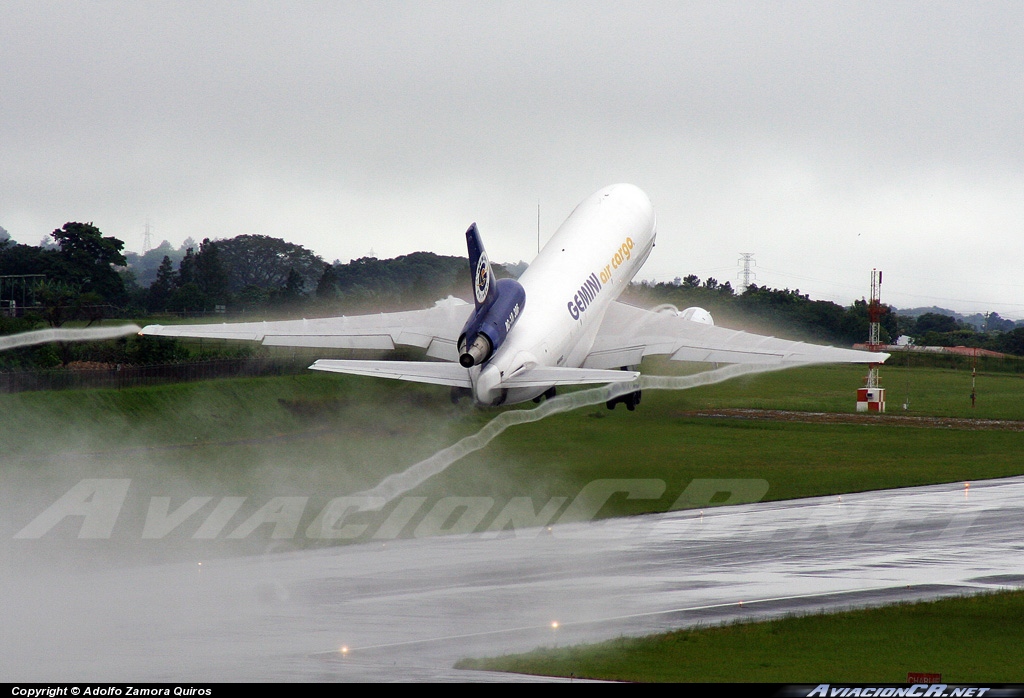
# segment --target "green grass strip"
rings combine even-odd
[[[1024,683],[1024,590],[822,615],[791,617],[771,621],[689,629],[646,638],[622,638],[600,644],[541,649],[528,653],[492,659],[462,660],[457,668],[637,682],[905,683],[909,672],[939,673],[944,683]]]

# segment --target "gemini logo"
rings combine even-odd
[[[597,296],[601,289],[602,285],[596,274],[591,274],[581,286],[573,298],[567,305],[570,316],[575,320],[579,319],[581,315],[593,301]]]

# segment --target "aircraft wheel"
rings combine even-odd
[[[624,402],[629,411],[634,411],[640,400],[640,391],[634,391],[620,398],[621,401]]]

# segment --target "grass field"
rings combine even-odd
[[[1024,474],[1024,432],[1007,429],[938,428],[907,426],[881,414],[865,424],[831,424],[699,416],[701,410],[732,407],[853,413],[861,367],[816,367],[769,373],[686,391],[647,391],[637,412],[591,406],[510,429],[484,449],[465,458],[409,494],[434,498],[445,496],[532,497],[537,508],[554,497],[572,498],[594,480],[641,478],[664,480],[665,492],[659,499],[612,498],[599,512],[600,517],[668,510],[693,478],[749,478],[767,481],[766,499],[773,500]],[[4,468],[24,472],[56,472],[73,460],[76,477],[142,472],[154,482],[214,483],[226,489],[281,495],[301,493],[320,500],[360,492],[483,426],[497,411],[450,405],[446,389],[314,373],[274,378],[221,380],[122,390],[40,392],[0,395],[0,411],[9,416],[0,437]],[[911,410],[891,409],[892,414],[1024,421],[1024,379],[1010,373],[978,376],[978,407],[970,408],[970,374],[962,371],[893,368],[882,373],[892,392],[909,385]]]
[[[1024,683],[1024,646],[1021,629],[1024,625],[1024,590],[824,615],[786,618],[772,621],[690,629],[647,638],[624,638],[595,645],[540,649],[530,653],[485,660],[462,660],[458,668],[625,681],[804,683],[906,683],[908,673],[940,673],[944,683]]]

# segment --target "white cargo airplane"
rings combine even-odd
[[[655,313],[615,301],[649,256],[655,242],[655,217],[650,199],[638,188],[626,183],[605,187],[582,202],[565,221],[518,280],[494,278],[475,223],[466,231],[474,305],[449,297],[429,309],[375,315],[273,322],[146,326],[141,335],[249,340],[272,346],[392,350],[398,345],[422,347],[433,361],[317,360],[311,369],[452,386],[454,397],[464,392],[483,405],[511,404],[554,395],[555,386],[633,381],[640,375],[635,369],[646,355],[666,355],[681,361],[760,364],[799,363],[882,363],[890,355],[807,344],[716,327],[708,311],[699,308]],[[641,398],[638,389],[608,403],[609,408],[622,401],[631,411]]]

